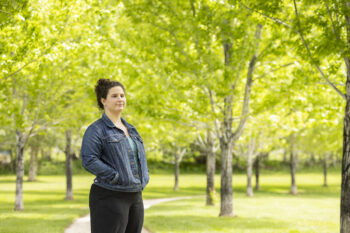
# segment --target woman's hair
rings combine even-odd
[[[125,89],[123,85],[120,82],[116,81],[112,81],[108,79],[99,79],[95,87],[95,91],[99,108],[103,110],[104,109],[104,105],[102,104],[101,99],[102,98],[106,99],[107,97],[108,92],[112,87],[119,86],[123,89],[123,90],[125,94]]]

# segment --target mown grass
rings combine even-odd
[[[24,207],[24,211],[14,211],[15,189],[15,176],[5,175],[7,176],[0,176],[0,233],[25,233],[29,232],[46,233],[62,233],[67,226],[71,223],[73,219],[88,213],[88,187],[92,177],[88,175],[82,175],[74,177],[74,201],[69,201],[65,200],[65,176],[39,176],[37,182],[24,182],[23,191]]]
[[[145,199],[161,198],[179,196],[194,196],[193,199],[164,203],[146,210],[145,219],[145,226],[155,232],[281,232],[337,232],[339,228],[340,175],[337,170],[329,173],[328,188],[322,187],[323,178],[321,172],[298,173],[297,180],[299,195],[292,197],[289,192],[290,177],[288,173],[271,173],[267,172],[261,176],[261,191],[255,193],[254,197],[250,198],[245,196],[245,189],[246,177],[242,174],[236,174],[233,179],[234,187],[234,208],[237,218],[219,218],[219,203],[210,207],[205,206],[205,190],[206,178],[204,174],[183,174],[180,178],[180,190],[173,193],[173,175],[164,173],[151,175],[150,183],[142,194]],[[88,213],[88,194],[94,176],[87,174],[80,174],[73,177],[74,201],[65,201],[65,179],[64,175],[52,176],[39,176],[36,182],[24,182],[24,211],[18,212],[13,211],[15,194],[15,175],[0,175],[0,233],[64,232],[65,228],[71,224],[73,220]],[[218,194],[219,190],[220,178],[218,174],[215,179]],[[217,193],[217,202],[220,202]]]
[[[209,233],[221,232],[248,233],[270,233],[279,232],[283,233],[312,232],[316,233],[325,232],[339,232],[340,183],[340,174],[336,171],[332,171],[328,178],[328,187],[323,187],[323,178],[321,172],[309,172],[298,174],[297,179],[299,194],[293,197],[289,192],[290,186],[290,178],[289,174],[285,173],[266,174],[261,177],[261,191],[255,192],[254,197],[247,197],[245,193],[246,177],[239,174],[234,176],[233,180],[234,186],[234,207],[235,217],[218,217],[220,212],[219,197],[215,206],[205,206],[205,197],[198,196],[191,199],[165,203],[150,208],[146,213],[145,225],[154,232],[161,233],[179,232],[188,233],[200,233],[204,232]],[[205,177],[194,175],[188,175],[182,178],[183,183],[182,188],[187,190],[188,194],[203,194],[205,185]],[[216,176],[216,184],[219,184],[219,176]],[[216,192],[219,193],[218,187]]]

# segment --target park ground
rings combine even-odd
[[[150,183],[143,193],[143,199],[150,199],[183,196],[192,196],[194,198],[159,204],[145,211],[145,227],[156,233],[233,232],[237,233],[246,232],[272,232],[290,233],[305,232],[339,232],[340,180],[340,169],[331,169],[328,175],[328,187],[323,187],[323,178],[321,170],[310,170],[300,171],[297,175],[297,181],[299,194],[295,196],[289,194],[290,175],[286,172],[272,172],[266,171],[261,176],[261,190],[255,192],[253,197],[246,197],[245,192],[246,178],[245,174],[235,174],[233,178],[234,196],[234,207],[235,217],[218,217],[220,208],[219,189],[220,177],[216,174],[216,204],[212,206],[205,206],[205,196],[206,178],[205,174],[181,174],[180,179],[180,191],[173,192],[173,177],[171,173],[163,173],[151,174]],[[39,176],[36,182],[24,182],[24,211],[18,212],[13,211],[15,191],[15,175],[0,175],[0,233],[30,233],[34,232],[61,233],[77,218],[86,215],[88,211],[88,193],[93,177],[88,174],[78,174],[73,177],[74,201],[65,201],[65,175]]]

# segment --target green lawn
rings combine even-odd
[[[73,219],[88,213],[88,189],[91,182],[91,176],[86,175],[84,176],[76,176],[74,179],[74,201],[68,201],[64,200],[65,196],[65,176],[39,176],[37,182],[24,182],[24,211],[18,212],[13,211],[15,195],[15,176],[0,176],[0,233],[26,233],[33,232],[62,233],[67,226],[71,223]]]
[[[220,208],[218,197],[216,206],[205,206],[205,197],[196,197],[192,199],[165,203],[150,208],[146,213],[145,225],[150,229],[158,233],[176,233],[180,232],[187,233],[203,232],[212,233],[216,232],[253,233],[268,233],[279,232],[283,233],[312,232],[316,233],[327,232],[339,232],[340,182],[340,175],[337,171],[329,174],[328,181],[329,187],[325,188],[322,186],[323,182],[323,178],[321,173],[309,173],[297,174],[297,180],[299,193],[296,197],[289,194],[289,188],[290,178],[289,174],[284,173],[280,173],[265,175],[261,176],[261,191],[255,193],[254,197],[246,197],[245,190],[246,177],[243,175],[235,175],[233,180],[234,186],[234,210],[236,217],[232,218],[228,217],[218,217]],[[186,190],[187,194],[201,194],[204,192],[205,180],[205,176],[193,175],[187,175],[181,178],[182,190]],[[220,184],[218,175],[216,178],[216,184]]]
[[[233,180],[234,186],[234,206],[236,218],[219,218],[219,203],[211,207],[206,207],[204,194],[206,179],[204,175],[194,174],[183,174],[180,178],[180,191],[172,192],[173,178],[171,174],[153,174],[149,185],[143,193],[144,199],[148,199],[179,196],[195,196],[194,199],[171,202],[152,207],[146,211],[145,226],[156,233],[167,232],[281,232],[339,232],[339,214],[340,176],[339,172],[331,172],[328,182],[329,188],[322,187],[322,173],[309,173],[298,174],[297,181],[300,194],[296,196],[289,195],[290,176],[286,173],[266,174],[261,176],[261,191],[255,192],[255,196],[251,198],[245,197],[245,185],[246,179],[244,175],[235,175]],[[0,177],[0,231],[5,233],[54,232],[62,233],[67,226],[76,218],[88,214],[88,194],[93,177],[89,175],[76,175],[73,180],[74,194],[75,201],[65,201],[65,176],[39,176],[37,182],[24,182],[24,211],[20,212],[13,211],[14,204],[15,176],[4,175]],[[216,176],[216,186],[219,187],[219,176]]]

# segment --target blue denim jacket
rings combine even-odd
[[[81,151],[82,163],[85,169],[95,175],[96,175],[95,184],[106,189],[125,192],[137,192],[143,190],[149,181],[149,174],[147,166],[147,162],[142,138],[134,127],[128,123],[122,118],[121,120],[126,127],[130,136],[136,144],[138,153],[138,161],[135,161],[135,157],[130,152],[131,148],[125,133],[114,125],[110,119],[103,113],[102,117],[90,125],[85,132],[83,139]]]

